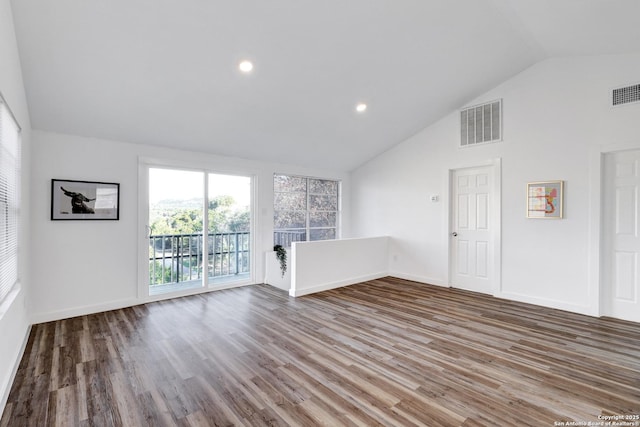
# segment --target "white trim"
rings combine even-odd
[[[508,292],[504,292],[498,295],[493,295],[497,298],[526,303],[548,308],[557,309],[571,312],[581,314],[595,316],[591,311],[590,306],[567,303],[566,301],[530,296],[517,293]]]
[[[589,302],[587,314],[595,316],[604,316],[604,306],[607,278],[603,276],[607,273],[604,268],[604,250],[603,246],[604,217],[602,213],[603,191],[602,187],[604,176],[604,155],[612,153],[633,150],[640,150],[640,140],[598,146],[592,149],[589,154],[589,220],[588,227],[589,231],[588,238],[588,293],[587,298]]]
[[[208,288],[212,285],[209,283],[208,266],[209,242],[208,236],[209,224],[208,206],[209,208],[209,174],[205,172],[203,175],[203,200],[203,219],[202,224],[203,230],[208,231],[206,236],[203,235],[202,244],[202,248],[203,258],[204,260],[204,254],[207,254],[207,269],[203,268],[203,272],[202,276],[201,283],[204,288]],[[177,268],[176,270],[176,277],[177,275]]]
[[[137,304],[143,304],[166,300],[183,297],[190,296],[223,290],[253,285],[258,283],[248,280],[241,281],[238,281],[215,285],[214,286],[202,287],[167,293],[149,296],[144,302],[140,302]]]
[[[502,190],[501,186],[502,176],[502,163],[501,158],[496,158],[493,162],[492,187],[493,196],[492,211],[493,215],[492,228],[492,238],[494,246],[494,261],[493,272],[494,276],[493,289],[493,294],[497,295],[502,292],[501,245],[501,232],[502,228],[501,213],[501,200]]]
[[[139,304],[190,295],[259,283],[256,281],[258,265],[256,253],[258,245],[256,213],[258,209],[256,192],[258,176],[257,171],[237,170],[230,171],[224,167],[219,167],[215,165],[181,161],[177,161],[139,156],[138,161],[138,230],[139,234],[138,245],[137,300]],[[148,170],[153,167],[174,170],[185,170],[204,173],[204,206],[208,206],[208,174],[221,175],[226,175],[250,178],[250,260],[250,279],[227,283],[221,285],[209,280],[208,275],[203,275],[201,287],[167,293],[160,295],[149,295],[148,276],[147,240],[141,236],[148,236],[149,188]],[[208,215],[203,216],[205,230],[208,225]],[[204,245],[204,250],[207,250],[208,239],[203,239]]]
[[[603,301],[601,294],[604,290],[601,277],[602,271],[602,239],[601,232],[603,224],[602,208],[601,204],[602,196],[602,177],[603,167],[602,163],[604,152],[599,149],[589,152],[588,198],[588,228],[587,243],[588,247],[587,260],[587,299],[589,306],[589,312],[594,316],[601,316],[602,312],[601,301]]]
[[[314,293],[333,289],[343,287],[368,281],[379,279],[388,276],[386,271],[380,272],[363,276],[355,277],[334,282],[318,285],[310,288],[298,289],[289,288],[289,295],[293,297],[298,297]]]
[[[228,289],[246,286],[256,284],[252,282],[244,281],[219,285],[214,288],[199,288],[158,295],[154,295],[144,299],[132,298],[113,301],[106,303],[97,304],[50,312],[42,313],[32,316],[32,320],[34,324],[60,320],[80,316],[88,315],[142,305],[149,303],[205,293],[214,292],[220,290]]]
[[[118,300],[92,305],[78,307],[36,314],[32,316],[32,322],[35,324],[65,319],[113,310],[115,310],[142,304],[145,302],[135,298],[128,298],[126,299]]]
[[[444,287],[449,288],[450,286],[447,280],[440,279],[429,277],[410,274],[406,274],[398,271],[389,271],[388,276],[397,278],[416,282],[428,285],[432,285],[440,287]]]
[[[150,234],[148,223],[149,202],[148,179],[148,171],[150,165],[141,158],[139,158],[138,165],[138,223],[137,254],[138,258],[137,267],[137,300],[142,301],[149,297],[148,282],[148,243],[147,239]]]

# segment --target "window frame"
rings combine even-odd
[[[305,207],[304,212],[305,222],[304,227],[296,228],[296,230],[304,230],[305,237],[305,241],[336,240],[341,237],[342,193],[342,181],[338,179],[308,176],[282,173],[273,173],[273,197],[274,207],[273,224],[274,244],[279,244],[275,237],[275,233],[279,231],[283,232],[295,230],[292,228],[276,228],[276,216],[278,211],[276,207],[276,198],[277,194],[288,193],[295,193],[293,192],[276,191],[276,177],[285,177],[303,179],[305,190]],[[323,210],[318,212],[335,212],[336,217],[334,225],[329,227],[311,227],[311,213],[313,212],[310,208],[312,196],[322,196],[328,194],[322,193],[312,193],[310,183],[312,180],[329,181],[336,184],[336,210]],[[335,230],[333,239],[311,239],[311,232],[315,230]]]
[[[183,160],[140,156],[138,160],[138,189],[139,193],[138,204],[138,228],[143,231],[138,240],[138,276],[137,297],[145,302],[158,301],[183,296],[191,295],[258,283],[257,278],[257,245],[256,200],[256,187],[258,180],[258,171],[247,168],[228,168],[225,164],[203,160]],[[249,256],[248,260],[250,268],[249,277],[243,280],[214,283],[207,275],[205,285],[189,289],[177,290],[173,292],[151,294],[149,290],[149,236],[151,231],[149,221],[149,170],[154,168],[185,171],[202,172],[206,198],[203,207],[208,205],[209,199],[208,195],[209,175],[229,175],[250,178],[250,221]],[[208,230],[208,213],[203,217]],[[208,252],[208,247],[204,250]]]

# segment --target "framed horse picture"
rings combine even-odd
[[[51,184],[51,220],[119,220],[119,208],[120,184],[116,183],[52,179]]]

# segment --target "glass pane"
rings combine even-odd
[[[306,193],[301,193],[298,192],[294,193],[274,193],[274,210],[298,210],[302,211],[306,209]]]
[[[278,230],[282,229],[303,228],[303,230],[306,226],[306,215],[304,211],[275,211],[274,216],[274,229]]]
[[[309,192],[312,194],[333,194],[337,195],[338,189],[338,183],[337,181],[317,179],[309,179]]]
[[[274,175],[274,192],[306,192],[307,188],[306,185],[306,178],[298,177],[294,176],[278,175]]]
[[[337,212],[311,212],[309,216],[310,227],[335,227],[337,219]]]
[[[204,203],[204,173],[198,172],[150,168],[149,173],[149,199],[150,211],[149,220],[153,235],[189,234],[202,232],[202,210]]]
[[[309,195],[309,210],[312,211],[316,210],[329,211],[337,211],[338,207],[338,200],[337,195]]]
[[[225,281],[241,279],[249,273],[250,237],[250,229],[251,217],[250,213],[251,183],[250,177],[218,174],[208,174],[208,209],[209,231],[208,276],[214,284],[219,281]]]
[[[202,256],[201,252],[202,242],[204,195],[204,173],[189,171],[149,168],[149,222],[151,229],[149,240],[149,291],[151,295],[202,286]]]
[[[274,244],[288,243],[306,238],[312,240],[335,239],[337,229],[339,198],[338,200],[339,182],[325,179],[309,178],[281,175],[274,175]],[[317,228],[313,233],[307,234],[305,230],[310,227]],[[294,236],[289,235],[294,230],[299,230],[298,234]]]
[[[310,232],[310,239],[308,239],[312,241],[321,240],[326,240],[335,239],[336,237],[336,230],[332,228],[333,229],[311,229]]]

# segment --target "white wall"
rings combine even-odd
[[[349,201],[349,175],[335,171],[307,169],[293,166],[265,163],[191,152],[38,131],[33,131],[33,159],[31,191],[32,205],[32,232],[35,243],[31,258],[34,266],[32,301],[34,323],[109,309],[144,302],[137,294],[138,260],[138,236],[145,234],[138,224],[138,159],[161,161],[231,173],[249,173],[255,175],[258,198],[255,205],[257,228],[257,255],[255,259],[256,281],[261,282],[264,277],[264,252],[273,249],[273,173],[284,173],[324,177],[343,180],[344,201]],[[50,221],[50,182],[51,178],[114,182],[121,183],[121,208],[119,221]],[[349,203],[343,205],[344,217],[349,217]],[[348,230],[348,220],[342,225]]]
[[[539,63],[467,105],[472,105],[499,98],[503,99],[504,115],[503,142],[464,149],[457,148],[459,137],[459,114],[455,112],[353,172],[352,177],[352,230],[355,236],[391,235],[390,270],[400,276],[434,284],[449,285],[448,260],[449,204],[447,176],[450,169],[485,164],[496,158],[502,158],[502,282],[497,296],[594,315],[598,314],[598,283],[597,268],[592,268],[594,250],[592,246],[597,243],[598,204],[589,198],[598,197],[598,162],[592,155],[604,146],[614,144],[640,147],[640,104],[611,109],[609,96],[611,88],[637,83],[640,72],[640,54],[632,55],[551,59]],[[534,220],[525,218],[525,186],[528,181],[565,180],[565,220]],[[429,195],[440,195],[440,203],[429,202]]]
[[[289,294],[295,297],[358,283],[383,277],[388,275],[389,237],[385,236],[358,238],[305,242],[293,242],[290,253],[291,283]]]
[[[30,328],[29,314],[27,306],[27,296],[30,290],[30,266],[28,262],[29,244],[29,231],[28,227],[29,205],[28,193],[29,181],[30,135],[30,123],[13,23],[10,0],[0,0],[0,90],[13,112],[22,129],[22,197],[19,245],[19,273],[20,285],[18,289],[14,289],[8,298],[0,304],[0,416],[4,408],[13,377],[23,351]]]
[[[283,290],[289,291],[291,284],[291,248],[288,248],[287,253],[287,266],[286,271],[282,273],[279,260],[276,257],[276,251],[266,252],[265,255],[265,270],[264,283],[265,283]]]

